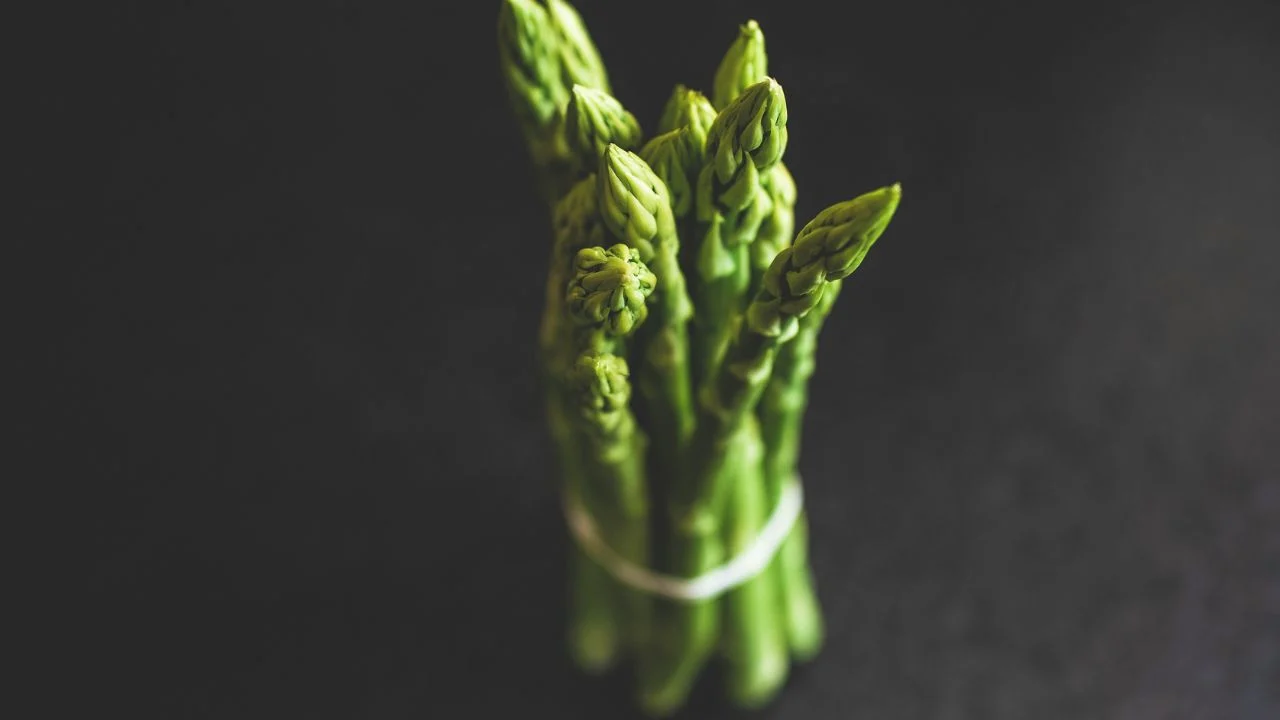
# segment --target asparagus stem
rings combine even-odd
[[[667,716],[684,704],[701,671],[716,649],[720,634],[721,619],[717,599],[691,601],[659,600],[656,604],[654,619],[653,641],[648,653],[641,657],[640,705],[649,715]],[[716,518],[704,515],[701,521],[672,528],[669,571],[679,576],[694,577],[713,569],[724,561],[724,548]]]
[[[571,585],[568,631],[569,653],[575,664],[587,674],[599,674],[614,666],[619,658],[626,618],[619,615],[612,590],[613,580],[606,571],[574,544],[571,550],[569,571]],[[560,472],[565,484],[563,491],[576,498],[592,513],[590,498],[584,496],[585,470],[576,431],[567,413],[562,394],[555,394],[548,400],[549,416],[555,438]]]
[[[628,621],[617,614],[612,595],[614,581],[608,573],[575,544],[570,550],[570,617],[568,641],[571,659],[582,672],[592,675],[600,675],[614,667],[620,658],[622,642],[621,634]]]
[[[606,542],[624,558],[642,567],[649,565],[647,518],[648,504],[645,484],[644,453],[645,438],[629,409],[630,389],[627,364],[621,356],[588,352],[580,356],[575,366],[573,378],[588,477],[584,485],[583,496],[601,528]],[[615,608],[625,624],[621,629],[629,646],[638,649],[649,637],[650,600],[643,592],[615,583],[613,589],[618,601]]]
[[[796,336],[781,347],[759,409],[765,449],[764,472],[769,506],[775,506],[785,485],[796,477],[802,430],[802,422],[807,403],[807,384],[815,369],[816,345],[819,332],[839,293],[841,281],[829,282],[817,306],[800,320]],[[807,556],[807,518],[803,516],[788,536],[769,570],[781,590],[788,642],[792,655],[799,661],[811,659],[822,646],[823,624]]]
[[[789,668],[787,642],[779,588],[773,575],[767,570],[727,593],[724,603],[725,627],[725,655],[728,661],[727,686],[729,697],[738,705],[751,708],[759,707],[773,698],[784,684]],[[727,506],[727,554],[731,556],[741,553],[753,542],[765,523],[769,513],[763,479],[763,450],[757,421],[749,414],[735,438],[735,451],[731,454],[736,471]]]
[[[566,384],[575,331],[566,309],[566,284],[572,268],[571,258],[580,246],[599,243],[605,235],[596,210],[594,178],[581,182],[556,205],[553,215],[555,238],[548,269],[547,292],[540,334],[548,423],[556,449],[565,492],[577,497],[591,513],[599,512],[584,489],[587,477],[582,454],[583,440],[574,420]],[[570,654],[585,672],[600,673],[616,663],[626,620],[614,606],[614,582],[604,569],[575,549],[571,566],[573,591],[569,632]]]
[[[768,570],[768,576],[780,586],[787,646],[793,659],[799,662],[807,662],[815,657],[823,646],[825,630],[821,609],[814,586],[813,576],[808,557],[808,525],[807,514],[802,512],[791,532],[785,540],[775,561]]]

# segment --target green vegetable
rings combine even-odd
[[[633,115],[627,111],[618,100],[604,92],[579,85],[574,85],[566,112],[565,133],[569,147],[574,156],[575,166],[579,171],[595,169],[606,146],[614,144],[626,149],[634,149],[639,143],[642,135],[640,126]]]
[[[623,557],[641,567],[649,565],[648,504],[644,464],[645,434],[639,429],[629,406],[630,395],[629,370],[625,359],[617,355],[590,350],[579,356],[571,374],[587,466],[592,481],[584,486],[581,500],[602,528],[605,541]],[[641,647],[649,636],[649,598],[637,589],[614,584],[612,606],[625,621],[618,630],[633,649]]]
[[[677,85],[665,105],[657,129],[658,134],[686,127],[690,129],[693,145],[701,150],[705,145],[707,134],[717,115],[717,111],[704,95],[683,85]]]
[[[774,696],[788,675],[787,627],[778,621],[779,613],[784,606],[775,574],[766,571],[728,592],[725,598],[725,619],[724,623],[727,693],[736,704],[746,707],[754,707],[764,704]],[[728,554],[743,553],[762,529],[773,507],[765,493],[762,462],[763,446],[756,419],[748,414],[730,443],[734,449],[728,460],[732,481],[723,514],[727,519],[725,530]]]
[[[744,22],[714,73],[710,99],[692,87],[676,84],[647,140],[635,116],[614,96],[603,62],[578,13],[564,0],[504,0],[498,19],[501,73],[552,220],[543,312],[538,335],[547,424],[565,498],[591,517],[610,553],[588,555],[575,544],[570,557],[568,649],[583,672],[600,673],[624,663],[636,672],[636,701],[649,715],[666,716],[680,709],[710,662],[723,662],[726,697],[740,707],[761,707],[778,695],[794,663],[812,659],[822,645],[823,625],[807,554],[807,521],[803,513],[761,572],[709,590],[706,575],[752,548],[796,475],[807,396],[819,333],[841,286],[883,232],[901,199],[897,184],[825,209],[795,235],[796,182],[781,160],[788,142],[786,97],[768,70],[763,31],[755,21]],[[705,592],[686,595],[636,582],[645,571],[697,580]]]
[[[603,61],[580,16],[571,5],[563,0],[545,0],[558,51],[558,57],[563,86],[571,88],[575,85],[611,92],[606,70]]]
[[[739,34],[723,58],[715,74],[713,86],[713,103],[716,108],[725,108],[747,88],[755,84],[767,76],[767,57],[763,32],[756,21],[750,20],[739,27]]]
[[[700,281],[695,299],[698,340],[694,345],[697,383],[704,382],[714,371],[729,335],[729,325],[749,297],[751,270],[749,249],[768,210],[768,194],[761,192],[760,174],[770,170],[781,158],[787,141],[785,96],[780,85],[770,77],[746,89],[720,113],[708,132],[704,164],[698,177],[696,206],[701,236],[696,265]]]
[[[785,485],[796,477],[804,412],[807,404],[807,384],[814,370],[817,338],[823,322],[834,305],[842,280],[833,280],[828,282],[817,305],[800,320],[796,336],[780,348],[775,360],[773,371],[760,404],[759,413],[765,447],[764,477],[769,507],[776,505]],[[792,655],[803,662],[815,656],[823,642],[823,625],[807,557],[807,518],[803,513],[796,526],[788,536],[769,571],[780,589],[788,642]]]

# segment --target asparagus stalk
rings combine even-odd
[[[758,288],[764,272],[776,254],[791,242],[794,225],[795,183],[784,163],[779,161],[770,171],[761,175],[761,191],[766,197],[757,200],[767,212],[755,240],[751,243],[752,289]],[[750,20],[739,28],[739,34],[724,56],[716,72],[713,88],[713,97],[717,108],[725,108],[746,89],[768,77],[768,64],[763,31],[755,20]]]
[[[727,694],[737,704],[744,707],[759,707],[773,698],[785,682],[789,669],[787,639],[780,612],[782,606],[778,586],[774,577],[766,571],[731,590],[724,599],[724,654],[728,663],[726,676]],[[764,485],[762,443],[756,418],[748,413],[731,444],[735,449],[727,459],[726,474],[733,478],[724,513],[727,520],[727,554],[731,556],[743,553],[759,534],[771,512]]]
[[[760,173],[769,171],[781,158],[787,142],[787,108],[782,88],[770,77],[747,88],[720,113],[708,132],[704,165],[698,176],[696,206],[702,232],[696,262],[699,279],[695,294],[696,328],[694,351],[696,380],[700,384],[712,376],[729,335],[729,323],[744,307],[749,296],[751,272],[749,249],[768,210],[769,195],[761,192]]]
[[[596,210],[594,176],[580,182],[556,204],[553,212],[554,242],[548,269],[547,294],[539,336],[548,423],[565,492],[586,502],[582,495],[588,472],[582,450],[583,442],[570,404],[565,377],[573,360],[573,326],[565,309],[565,289],[572,270],[572,259],[580,248],[603,244],[606,233]],[[571,550],[570,577],[571,582],[569,636],[570,653],[580,668],[589,673],[599,673],[612,666],[618,658],[626,618],[618,614],[611,597],[613,582],[609,575],[575,545]]]
[[[636,251],[620,243],[610,248],[594,247],[581,250],[576,257],[576,273],[567,290],[567,309],[578,326],[577,341],[580,352],[570,378],[588,472],[581,498],[602,528],[606,542],[623,557],[642,567],[649,565],[648,506],[644,461],[646,438],[629,409],[630,389],[627,364],[621,355],[623,342],[648,316],[645,301],[655,286],[655,277],[638,258]],[[626,621],[623,630],[631,647],[639,647],[648,637],[649,599],[639,591],[619,585],[615,587],[618,613]]]
[[[827,288],[821,307],[802,319],[799,337],[783,346],[760,412],[764,436],[769,508],[776,505],[783,484],[795,475],[795,456],[790,443],[798,443],[799,424],[803,409],[784,411],[769,400],[776,396],[794,396],[797,392],[774,387],[800,385],[799,393],[803,394],[803,380],[793,376],[793,370],[803,373],[805,352],[811,355],[816,335],[816,327],[834,299],[838,281]],[[782,592],[788,640],[793,654],[800,660],[810,659],[821,646],[822,621],[808,563],[806,542],[807,518],[802,514],[767,574],[774,578]],[[791,242],[794,227],[795,183],[784,163],[779,162],[762,180],[761,192],[767,195],[769,210],[751,247],[752,288],[759,288],[772,259]],[[720,107],[728,104],[746,87],[767,76],[767,58],[763,33],[754,20],[740,27],[739,36],[726,54],[716,73],[713,96]]]
[[[765,447],[764,469],[765,485],[770,506],[776,505],[784,486],[796,478],[804,411],[807,404],[807,385],[815,367],[816,343],[820,329],[836,300],[842,281],[834,280],[829,282],[818,304],[800,320],[796,336],[779,349],[771,377],[761,400],[759,411]],[[788,644],[792,655],[799,661],[811,659],[822,646],[823,624],[807,556],[807,516],[802,513],[768,571],[783,592],[781,597]]]
[[[536,173],[539,191],[548,204],[554,204],[571,183],[571,158],[561,130],[562,114],[569,97],[569,86],[564,84],[561,71],[561,51],[554,20],[544,7],[533,0],[504,0],[499,16],[498,43],[500,66],[510,105],[517,119]]]

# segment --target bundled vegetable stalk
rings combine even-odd
[[[571,563],[570,651],[585,672],[602,672],[625,661],[635,674],[639,705],[654,716],[679,710],[708,662],[723,660],[728,696],[737,705],[756,708],[773,698],[785,682],[791,663],[811,659],[822,645],[823,623],[809,567],[797,469],[803,415],[819,332],[844,279],[854,272],[887,226],[900,200],[900,186],[884,187],[825,209],[793,236],[796,186],[782,159],[787,143],[787,107],[782,87],[768,75],[763,33],[753,20],[742,25],[713,77],[711,97],[677,84],[647,142],[637,120],[610,92],[607,73],[578,13],[564,0],[504,0],[499,19],[499,52],[507,89],[551,216],[552,241],[540,341],[546,408],[574,542]]]

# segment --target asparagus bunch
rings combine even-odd
[[[579,16],[565,0],[503,0],[499,24],[499,56],[507,90],[550,214],[552,242],[539,340],[547,417],[565,497],[593,519],[611,555],[589,554],[575,543],[571,560],[570,651],[582,670],[599,673],[625,662],[635,675],[638,704],[652,715],[665,716],[681,707],[709,662],[723,660],[728,698],[744,708],[764,705],[780,691],[792,663],[810,660],[822,646],[823,624],[807,556],[806,519],[802,514],[762,572],[731,586],[694,596],[654,593],[632,579],[635,571],[697,579],[750,549],[781,501],[789,483],[796,483],[802,425],[818,336],[841,287],[888,225],[901,196],[895,184],[826,208],[794,235],[796,184],[782,160],[788,141],[786,96],[768,70],[763,31],[754,20],[742,24],[712,79],[710,96],[677,84],[647,140],[637,119],[612,95],[603,63]]]

